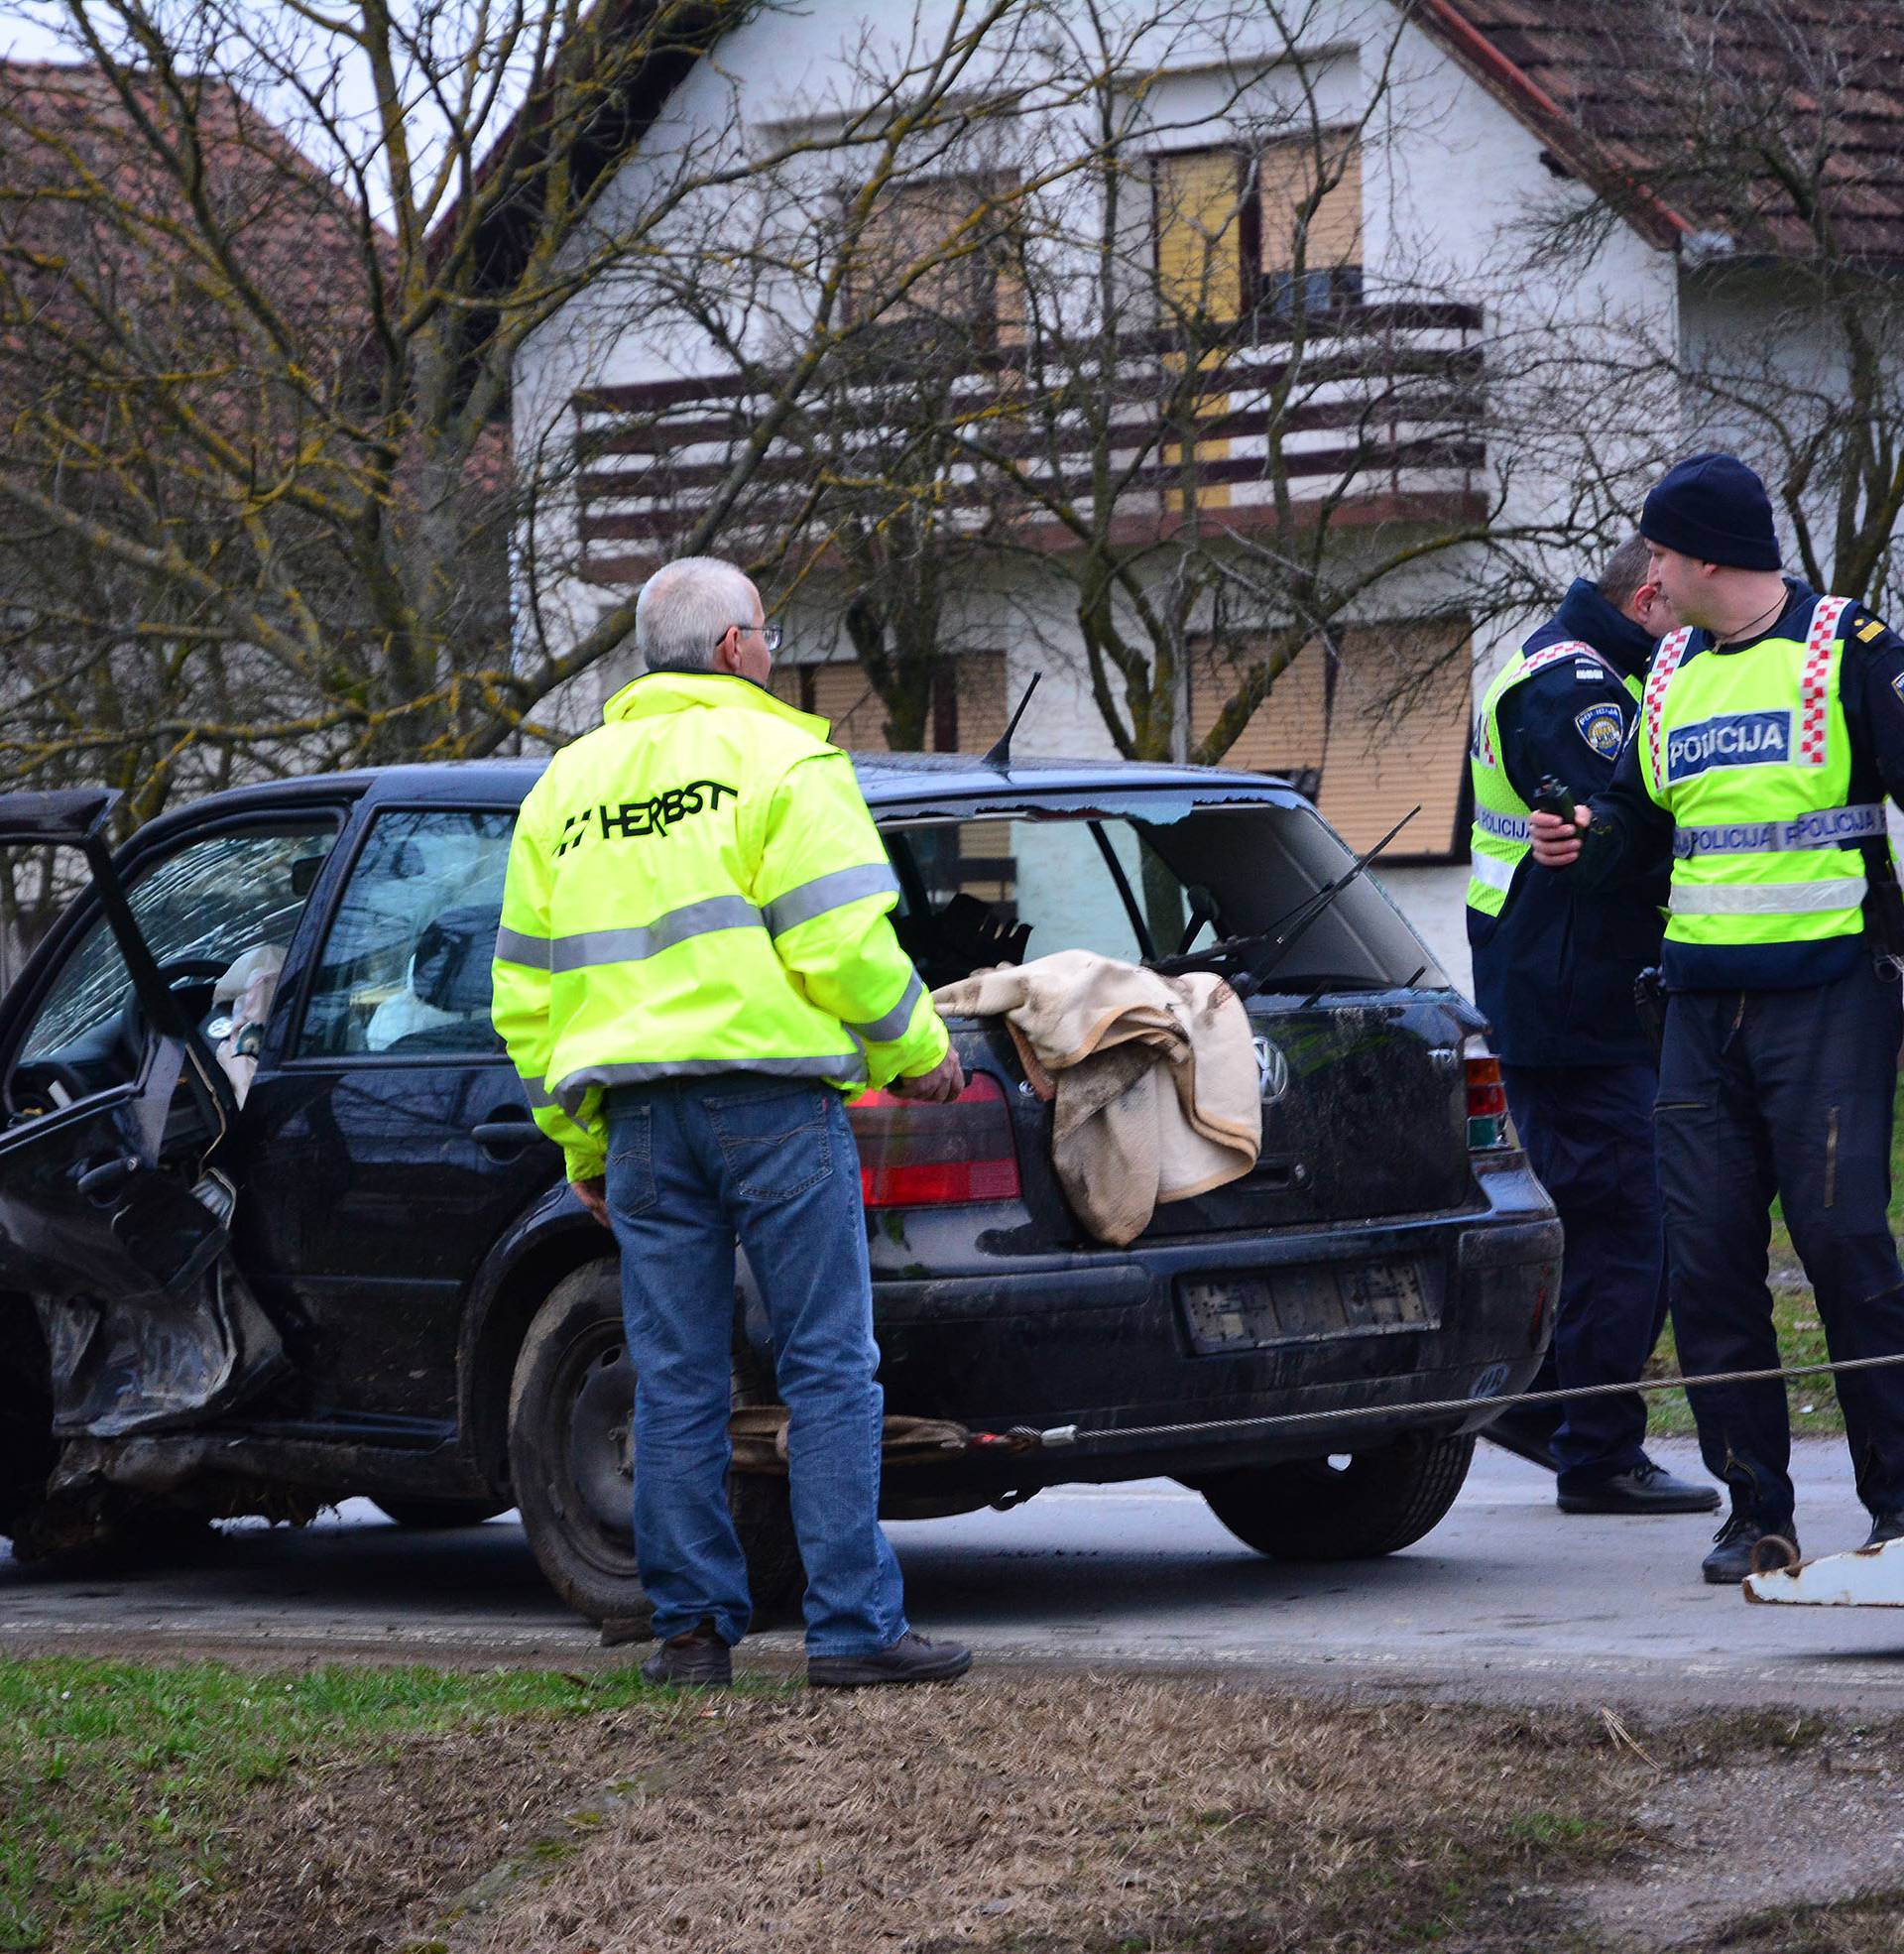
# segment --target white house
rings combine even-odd
[[[1150,379],[1120,394],[1113,431],[1045,419],[1006,452],[1033,475],[1002,550],[972,553],[934,600],[942,648],[925,743],[982,750],[1034,671],[1045,678],[1019,739],[1024,751],[1115,752],[1092,688],[1070,553],[1084,547],[1038,496],[1069,471],[1143,456],[1119,494],[1119,547],[1140,549],[1196,525],[1233,591],[1275,580],[1276,557],[1326,522],[1331,563],[1382,567],[1279,676],[1225,758],[1296,777],[1352,842],[1365,846],[1419,800],[1384,877],[1448,971],[1465,984],[1466,739],[1474,692],[1575,573],[1596,567],[1561,543],[1591,528],[1606,547],[1665,458],[1717,440],[1764,453],[1780,431],[1762,390],[1780,379],[1838,385],[1833,339],[1789,295],[1780,260],[1802,248],[1726,229],[1722,191],[1679,196],[1654,145],[1669,104],[1644,100],[1643,1],[1597,13],[1589,0],[1113,0],[1109,41],[1089,39],[1090,11],[1064,0],[1009,7],[974,45],[971,0],[833,0],[755,16],[655,87],[603,214],[725,157],[736,181],[681,202],[673,267],[605,281],[549,320],[517,371],[514,432],[526,472],[574,460],[525,541],[538,630],[581,634],[684,535],[772,405],[773,381],[800,351],[831,262],[811,240],[842,228],[882,150],[842,132],[888,129],[893,102],[931,101],[927,127],[896,146],[892,177],[860,212],[859,262],[890,274],[993,199],[1034,243],[1006,267],[992,247],[955,252],[891,303],[891,312],[967,310],[978,325],[943,398],[980,430],[1036,392],[1053,313],[1089,290],[1063,330],[1103,331],[1105,291]],[[832,717],[843,745],[882,745],[887,712],[840,624],[855,569],[841,550],[781,557],[784,692]],[[716,548],[738,556],[827,472],[812,443],[833,403],[789,422]],[[1210,732],[1251,652],[1188,607],[1173,745],[1187,754]],[[957,454],[939,462],[935,537],[957,550],[974,469]],[[1160,302],[1225,326],[1220,352],[1184,351],[1155,331]],[[1149,406],[1209,367],[1187,435],[1162,440]],[[625,658],[597,667],[561,705],[578,725],[631,671]],[[1106,219],[1104,177],[1077,164],[1106,145],[1110,117],[1128,204]],[[1722,411],[1685,378],[1687,365],[1759,376]],[[1483,528],[1516,541],[1504,556],[1449,538]],[[670,277],[693,284],[700,323],[662,293]],[[774,152],[786,160],[765,179],[740,166]],[[849,269],[834,321],[854,324]]]

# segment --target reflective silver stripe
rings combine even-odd
[[[761,925],[763,914],[740,896],[713,897],[664,914],[646,925],[576,933],[552,939],[550,946],[550,969],[561,973],[605,964],[643,960],[700,934]]]
[[[540,1082],[527,1078],[521,1078],[520,1083],[530,1106],[534,1109],[546,1109],[555,1107],[560,1102]]]
[[[870,1022],[849,1024],[847,1029],[862,1038],[872,1041],[890,1041],[902,1036],[910,1022],[913,1010],[923,991],[922,982],[915,971],[911,976],[897,1004],[880,1018]]]
[[[1812,881],[1682,886],[1675,880],[1669,906],[1672,915],[1802,915],[1853,909],[1861,904],[1867,888],[1864,876]]]
[[[1675,828],[1673,850],[1680,859],[1719,853],[1756,854],[1824,848],[1847,841],[1881,836],[1886,826],[1883,806],[1875,802],[1810,811],[1792,820]]]
[[[1529,817],[1510,815],[1484,808],[1477,808],[1474,819],[1477,826],[1493,837],[1511,842],[1524,843],[1530,840],[1531,832]]]
[[[549,939],[525,934],[503,926],[498,932],[494,954],[496,959],[538,969],[547,969],[550,964],[551,943]]]
[[[770,933],[775,937],[821,915],[867,897],[897,892],[898,885],[888,863],[851,867],[834,871],[788,891],[765,906],[765,920]]]
[[[1510,864],[1486,855],[1475,854],[1471,861],[1471,876],[1487,887],[1505,893],[1510,890],[1517,864]]]
[[[654,1082],[668,1078],[752,1074],[861,1083],[869,1076],[863,1054],[853,1051],[832,1056],[690,1059],[637,1061],[584,1067],[563,1078],[555,1088],[555,1097],[571,1118],[578,1118],[585,1095],[591,1088]]]

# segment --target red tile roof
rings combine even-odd
[[[1880,262],[1904,258],[1904,7],[1899,0],[1415,0],[1413,17],[1571,167],[1660,246],[1697,232],[1724,232],[1743,254],[1814,255],[1819,248],[1805,205],[1816,196],[1837,257]],[[1798,166],[1790,172],[1773,159],[1779,149]]]

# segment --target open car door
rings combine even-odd
[[[56,1434],[109,1436],[163,1425],[216,1407],[281,1359],[277,1336],[224,1260],[236,1194],[214,1163],[237,1110],[231,1087],[140,931],[103,836],[115,793],[88,791],[0,794],[0,847],[70,847],[83,855],[100,909],[130,976],[136,1019],[127,1078],[102,1083],[52,1060],[22,1062],[7,1080],[7,1125],[0,1132],[0,1287],[30,1294],[40,1310],[52,1360]]]

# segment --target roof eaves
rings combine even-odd
[[[688,57],[695,35],[720,32],[725,7],[713,0],[703,5],[685,0],[672,11],[678,44],[626,73],[614,95],[593,112],[592,125],[603,137],[585,136],[576,143],[575,162],[588,186],[604,172],[617,168],[647,130],[693,63]],[[505,284],[526,243],[520,213],[504,205],[480,218],[475,245],[480,271],[479,290]],[[474,169],[471,189],[476,194],[487,188],[499,161],[522,144],[534,156],[545,140],[536,125],[524,119],[537,112],[527,105],[511,118]],[[598,0],[608,27],[638,28],[646,18],[663,14],[662,0]],[[433,225],[428,243],[432,257],[443,249],[464,221],[464,198],[458,198]],[[558,64],[564,57],[558,49],[553,58]]]
[[[1459,11],[1453,0],[1415,0],[1410,12],[1417,25],[1437,40],[1466,70],[1600,194],[1657,250],[1675,250],[1700,227],[1668,205],[1637,177],[1635,159],[1623,158],[1581,126],[1576,118]]]

